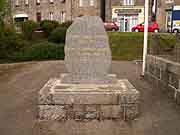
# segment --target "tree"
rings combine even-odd
[[[6,9],[7,0],[0,0],[0,37],[2,35],[3,31],[3,21],[6,11],[7,7]]]
[[[1,22],[5,14],[5,10],[6,0],[0,0],[0,20]]]

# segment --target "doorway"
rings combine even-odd
[[[138,23],[138,15],[118,15],[117,22],[118,22],[119,30],[119,31],[126,32],[130,32],[132,27]]]

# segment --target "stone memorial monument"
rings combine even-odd
[[[118,80],[114,74],[108,74],[109,69],[111,65],[111,53],[109,45],[108,37],[104,27],[103,23],[99,17],[93,16],[82,16],[84,17],[77,18],[67,31],[66,37],[65,54],[65,63],[68,73],[60,75],[60,78],[54,78],[50,79],[40,91],[39,94],[39,121],[66,121],[71,120],[78,121],[103,120],[107,119],[131,120],[135,118],[138,114],[139,93],[126,79],[122,80]]]

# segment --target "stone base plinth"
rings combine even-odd
[[[53,78],[55,79],[50,79],[40,91],[39,94],[39,120],[55,120],[59,121],[74,120],[80,121],[89,120],[97,120],[114,119],[131,120],[135,118],[139,113],[138,109],[139,99],[140,94],[129,82],[128,80],[117,80],[117,83],[111,84],[95,84],[97,85],[91,84],[65,84],[61,83],[61,79]],[[112,76],[114,75],[109,75]]]
[[[60,121],[62,122],[56,121],[38,121],[38,124],[37,122],[36,127],[34,135],[132,135],[132,126],[129,122],[114,120],[107,120],[99,121],[100,120],[85,121],[81,122],[83,121],[67,120],[69,121]]]

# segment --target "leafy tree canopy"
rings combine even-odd
[[[2,21],[2,19],[5,13],[5,7],[7,0],[0,0],[0,18],[1,20],[0,21]]]

